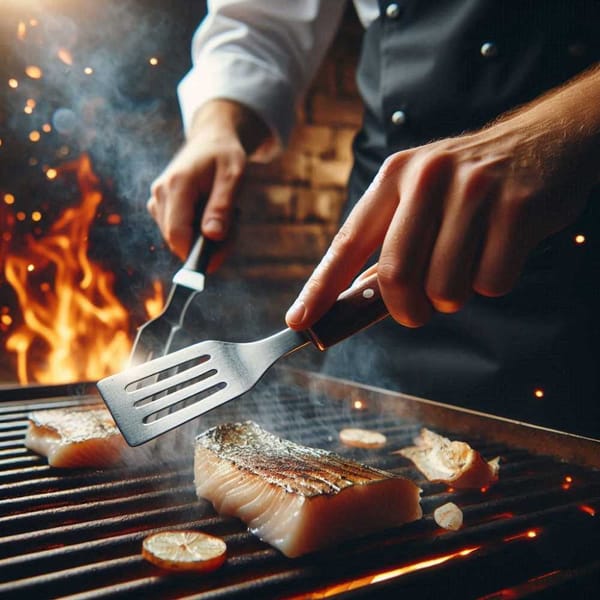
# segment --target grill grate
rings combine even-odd
[[[185,431],[173,432],[157,442],[151,451],[142,448],[143,459],[138,465],[101,470],[56,470],[23,446],[29,410],[68,406],[99,401],[93,394],[64,395],[62,388],[37,389],[32,399],[0,391],[0,597],[55,598],[277,598],[376,597],[391,592],[415,592],[419,598],[514,598],[564,593],[570,598],[591,597],[600,576],[600,473],[598,469],[527,450],[493,436],[456,435],[463,422],[458,416],[455,428],[439,428],[439,423],[406,418],[394,409],[398,398],[382,403],[365,389],[348,383],[312,388],[313,377],[287,378],[279,373],[246,397],[215,410]],[[422,487],[424,519],[401,528],[345,544],[338,548],[291,560],[249,534],[238,520],[217,516],[206,502],[196,500],[192,480],[191,449],[183,451],[194,433],[220,422],[252,418],[269,430],[304,444],[325,448],[411,478]],[[423,423],[455,439],[467,440],[487,458],[502,457],[500,481],[487,491],[451,491],[445,485],[428,483],[404,458],[389,452],[409,444]],[[164,575],[140,557],[141,540],[155,530],[193,527],[225,538],[230,556],[222,568],[209,575]],[[348,425],[377,429],[388,436],[388,446],[379,450],[350,449],[339,444],[336,432]],[[463,509],[465,525],[458,533],[441,530],[432,519],[433,509],[451,499]],[[556,435],[556,451],[560,456],[562,436]]]

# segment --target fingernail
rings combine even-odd
[[[297,299],[287,312],[286,315],[286,321],[291,325],[300,325],[304,319],[306,312],[306,307],[303,301]]]
[[[211,234],[217,236],[222,236],[225,232],[225,228],[223,222],[220,220],[214,218],[209,220],[205,223],[203,227],[203,231],[207,234]]]

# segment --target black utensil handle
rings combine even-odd
[[[196,239],[193,244],[189,254],[182,268],[202,273],[205,273],[211,259],[217,247],[218,243],[205,237],[200,234]]]
[[[311,340],[320,350],[324,350],[384,318],[390,314],[382,299],[376,273],[362,280],[358,281],[340,295],[335,303],[327,313],[310,328],[305,332],[310,336]]]

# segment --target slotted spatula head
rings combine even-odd
[[[216,341],[201,342],[104,379],[98,383],[98,388],[128,443],[133,446],[139,445],[224,403],[243,394],[254,386],[269,367],[279,358],[305,345],[310,341],[304,333],[287,329],[266,339],[248,343],[235,343]]]
[[[376,275],[360,281],[344,292],[320,320],[308,330],[300,332],[287,329],[261,340],[245,343],[235,343],[219,341],[205,341],[131,368],[97,382],[98,389],[128,443],[135,446],[150,440],[250,390],[276,360],[312,342],[318,349],[323,350],[387,316],[387,310],[381,298]]]

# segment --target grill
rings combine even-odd
[[[98,402],[93,388],[60,386],[0,390],[0,597],[5,598],[236,598],[370,598],[412,592],[419,598],[440,597],[449,598],[596,597],[600,573],[600,442],[542,429],[302,371],[275,369],[253,392],[204,416],[201,421],[165,436],[152,447],[139,449],[144,456],[138,465],[101,470],[56,470],[23,446],[28,410]],[[247,532],[237,519],[219,517],[206,502],[196,500],[192,479],[191,449],[182,451],[195,432],[221,422],[252,418],[271,431],[305,444],[325,448],[413,479],[423,488],[423,520],[297,559],[288,559]],[[500,481],[488,490],[454,491],[441,484],[428,483],[404,458],[390,452],[410,443],[423,424],[447,436],[469,442],[488,459],[501,455]],[[150,532],[175,528],[195,528],[223,537],[230,548],[224,567],[205,575],[165,575],[140,557],[141,542]],[[339,445],[337,432],[348,425],[377,429],[388,436],[388,446],[377,450],[352,449]],[[456,502],[464,512],[464,527],[455,533],[440,529],[432,519],[433,509],[448,501]]]

